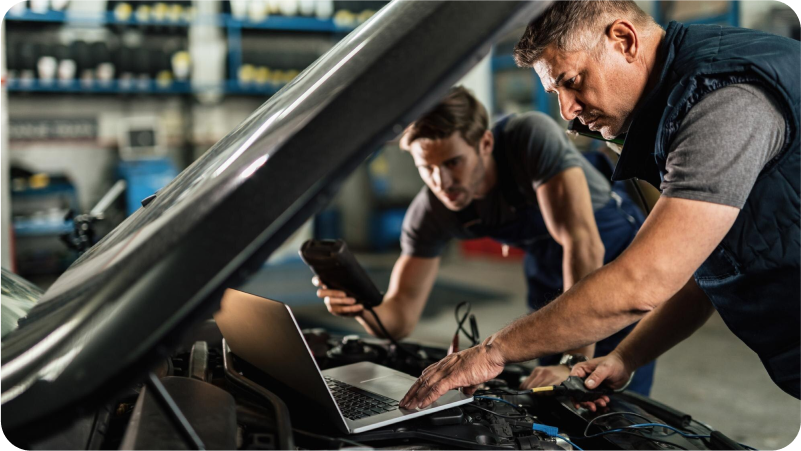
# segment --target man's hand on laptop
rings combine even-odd
[[[465,388],[464,392],[469,395],[475,392],[477,385],[492,379],[502,372],[505,362],[498,348],[491,345],[493,337],[489,337],[483,344],[449,355],[440,361],[428,367],[411,387],[400,403],[400,407],[405,409],[426,408],[451,389],[460,388]]]

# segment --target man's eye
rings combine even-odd
[[[574,85],[576,81],[577,77],[577,76],[572,77],[572,78],[565,81],[564,84],[565,87],[570,87]]]
[[[453,168],[454,167],[459,163],[460,159],[459,158],[455,158],[445,162],[445,166],[449,168]]]

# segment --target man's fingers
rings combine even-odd
[[[317,287],[321,286],[320,285],[320,281],[319,277],[315,276],[313,276],[312,280],[312,284]]]
[[[433,364],[426,368],[423,373],[413,384],[410,388],[405,396],[401,400],[399,404],[401,408],[413,408],[412,401],[417,396],[418,392],[425,382],[426,371],[427,372],[433,368],[438,366],[440,362]]]
[[[588,363],[583,362],[574,366],[571,371],[570,375],[579,377],[583,378],[587,376],[591,372],[592,368]]]
[[[329,312],[335,315],[348,316],[352,316],[358,314],[362,312],[364,307],[360,304],[350,305],[341,303],[342,298],[335,298],[325,297],[324,302]]]
[[[520,388],[523,389],[529,389],[535,387],[535,385],[533,385],[534,380],[537,378],[541,370],[540,368],[535,368],[532,372],[525,380],[521,385]]]
[[[434,401],[426,402],[431,396],[431,394],[441,390],[442,382],[450,372],[448,369],[448,360],[446,359],[428,368],[412,387],[405,397],[405,404],[406,408],[422,408]],[[447,389],[441,393],[443,394],[448,390]],[[441,394],[434,398],[438,398]]]
[[[464,387],[463,389],[463,393],[469,396],[473,395],[477,390],[478,390],[479,386],[471,386],[469,387]]]
[[[428,377],[421,377],[421,383],[414,398],[411,400],[410,405],[413,408],[423,408],[432,402],[426,402],[431,396],[433,392],[439,389],[444,376],[440,373],[444,371],[439,371],[430,374]]]
[[[529,389],[533,387],[531,383],[533,378],[533,375],[529,375],[520,385],[519,389]]]
[[[610,370],[608,366],[602,364],[597,366],[593,372],[585,379],[585,384],[587,388],[593,389],[599,386],[609,375]]]
[[[360,304],[350,306],[332,306],[331,310],[333,313],[342,314],[353,314],[358,313],[363,311],[363,306]]]
[[[417,404],[425,395],[430,385],[441,378],[438,374],[450,366],[450,362],[454,359],[455,354],[451,354],[440,361],[431,365],[426,368],[401,401],[400,406],[406,408],[415,408]],[[434,375],[437,379],[433,379]]]
[[[432,404],[449,390],[454,387],[451,386],[451,380],[448,378],[442,378],[439,382],[435,383],[429,387],[428,394],[424,397],[422,402],[419,404],[419,408],[425,408]]]
[[[321,298],[328,297],[332,297],[346,299],[354,299],[352,298],[348,297],[346,293],[342,291],[338,290],[333,290],[321,288],[317,290],[317,296]]]

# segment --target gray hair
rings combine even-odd
[[[529,24],[520,40],[514,48],[514,59],[519,67],[530,67],[539,59],[546,48],[554,43],[559,51],[573,51],[581,49],[593,53],[597,50],[606,29],[614,20],[624,18],[629,20],[635,25],[646,29],[652,26],[658,26],[652,18],[638,7],[634,1],[628,0],[571,0],[567,1],[556,1]]]

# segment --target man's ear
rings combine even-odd
[[[639,49],[639,33],[632,23],[623,19],[616,20],[607,28],[606,37],[614,53],[624,56],[628,62],[632,62],[636,61]]]
[[[491,155],[494,145],[494,136],[490,130],[486,130],[479,143],[479,154],[483,156],[487,156]]]

